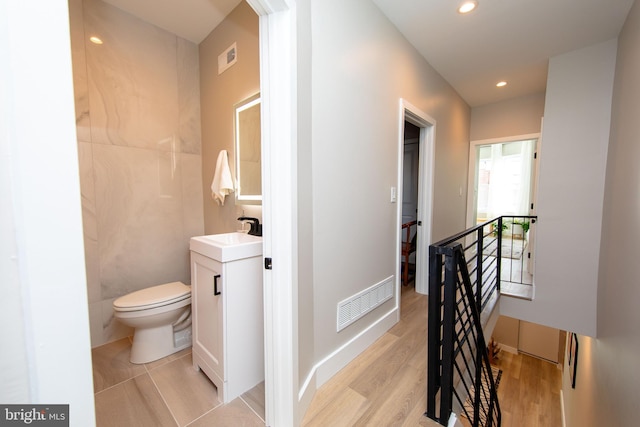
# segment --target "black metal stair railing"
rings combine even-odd
[[[501,414],[482,327],[484,321],[491,313],[499,298],[503,230],[508,228],[505,217],[498,217],[434,244],[429,247],[429,284],[427,410],[426,416],[446,426],[452,411],[461,412],[474,426],[500,426]],[[536,217],[520,217],[534,221]]]

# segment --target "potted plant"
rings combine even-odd
[[[491,224],[491,235],[495,237],[498,235],[498,222],[495,222]],[[508,229],[508,224],[507,222],[503,222],[502,225],[502,230],[503,232]]]
[[[527,234],[528,231],[530,226],[530,222],[528,220],[522,219],[524,220],[517,220],[513,221],[513,227],[512,234],[515,235],[522,235],[524,239]]]

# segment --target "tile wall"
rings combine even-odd
[[[96,346],[127,336],[131,331],[113,319],[112,303],[115,298],[138,289],[172,281],[190,282],[188,243],[190,236],[204,234],[201,152],[198,46],[141,20],[99,0],[69,0],[70,18],[85,247],[92,346]],[[102,39],[103,45],[92,44],[88,38],[95,35]]]

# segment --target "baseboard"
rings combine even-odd
[[[501,349],[502,350],[506,352],[514,354],[518,354],[519,353],[517,349],[518,348],[516,348],[502,344],[503,343],[498,343]]]
[[[305,413],[315,393],[315,391],[371,345],[399,321],[400,312],[397,305],[384,314],[375,322],[315,365],[300,388],[298,399],[301,411],[301,415]]]
[[[565,409],[564,402],[564,398],[563,391],[561,388],[560,393],[560,401],[561,411],[562,423],[562,427],[566,427]]]
[[[316,371],[315,366],[314,368],[299,391],[298,402],[298,417],[299,415],[298,425],[301,425],[305,415],[315,395],[317,388],[315,385],[316,383]],[[314,384],[314,387],[309,387],[310,384]]]
[[[463,427],[463,425],[458,419],[456,414],[452,412],[448,421],[447,427]]]

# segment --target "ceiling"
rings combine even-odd
[[[550,57],[611,39],[618,35],[634,0],[479,0],[479,7],[469,15],[461,15],[455,10],[461,0],[372,0],[426,59],[456,90],[472,107],[520,96],[545,91],[548,61]],[[195,43],[200,43],[241,0],[104,0],[145,20]],[[509,83],[504,88],[496,88],[495,84],[502,79]]]
[[[372,0],[427,60],[456,90],[472,107],[545,90],[548,59],[553,56],[617,37],[634,0],[480,0],[477,9],[468,15],[460,15],[456,9],[461,0]],[[509,83],[504,88],[496,88],[495,84],[503,79]]]
[[[104,0],[104,1],[157,26],[195,43],[199,44],[242,0]]]

